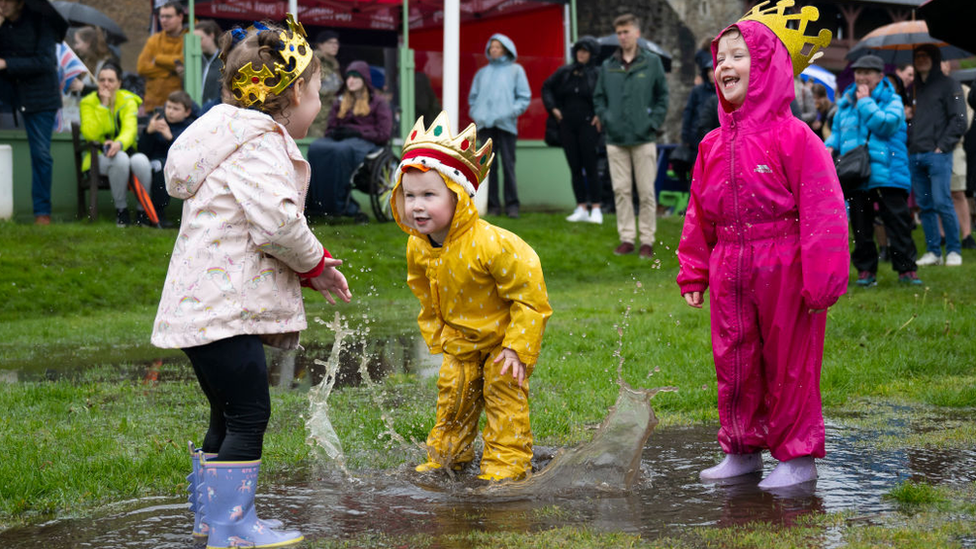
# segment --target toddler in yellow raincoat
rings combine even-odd
[[[436,422],[427,439],[428,461],[416,468],[420,472],[447,467],[457,470],[473,459],[473,445],[482,407],[488,419],[483,433],[484,447],[479,478],[493,481],[524,478],[531,469],[533,439],[529,423],[528,379],[538,358],[545,324],[552,313],[539,258],[533,249],[516,235],[480,219],[472,198],[487,174],[493,158],[490,140],[476,151],[476,129],[473,123],[456,137],[452,136],[446,114],[442,112],[427,129],[420,117],[407,139],[391,199],[395,220],[410,237],[407,244],[408,284],[423,305],[417,323],[432,354],[444,354],[439,376]]]

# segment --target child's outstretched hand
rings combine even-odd
[[[348,303],[351,299],[351,293],[344,275],[335,268],[343,263],[341,260],[330,258],[324,258],[325,267],[320,275],[314,278],[308,279],[309,286],[323,295],[329,303],[334,305],[336,303],[333,294]]]
[[[517,353],[511,349],[507,348],[503,348],[494,361],[495,365],[504,359],[504,364],[500,373],[503,377],[511,366],[511,376],[517,380],[520,388],[525,378],[526,370],[525,364],[519,358]]]
[[[702,308],[703,304],[703,293],[700,291],[694,291],[683,294],[687,304],[692,307],[698,308]]]

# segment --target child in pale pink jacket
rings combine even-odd
[[[318,62],[304,38],[304,30],[290,21],[288,29],[261,26],[231,31],[220,37],[224,67],[224,88],[232,93],[186,129],[172,145],[164,171],[168,193],[184,201],[181,225],[164,286],[152,336],[154,346],[184,349],[210,404],[210,425],[202,444],[203,460],[192,447],[191,506],[196,512],[194,535],[208,536],[208,547],[228,547],[242,542],[255,547],[281,546],[302,541],[300,532],[271,530],[281,522],[258,520],[252,509],[264,435],[271,412],[264,344],[288,349],[298,347],[299,332],[306,328],[301,286],[313,287],[334,304],[333,294],[348,303],[351,297],[346,280],[336,268],[342,262],[332,258],[307,226],[303,212],[310,171],[294,140],[305,136],[320,107]],[[274,77],[251,75],[270,70]]]
[[[694,171],[690,200],[678,252],[680,269],[677,281],[689,306],[702,307],[704,290],[711,288],[711,335],[718,382],[719,442],[727,457],[719,465],[702,471],[701,479],[724,479],[762,470],[761,450],[768,449],[780,463],[759,486],[768,490],[810,481],[817,477],[814,459],[824,457],[824,432],[819,385],[827,310],[846,290],[848,278],[848,233],[844,201],[833,164],[823,145],[806,124],[791,115],[790,104],[794,97],[793,70],[789,51],[771,30],[757,21],[742,21],[725,29],[712,44],[721,127],[709,133],[701,143]]]

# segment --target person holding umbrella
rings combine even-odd
[[[919,266],[935,265],[960,266],[962,262],[959,224],[950,194],[953,149],[966,130],[966,112],[961,86],[953,79],[944,75],[940,69],[942,58],[940,47],[932,44],[922,44],[914,49],[914,64],[916,71],[915,94],[915,113],[911,120],[908,133],[909,162],[915,199],[921,210],[920,215],[925,237],[927,251],[917,262]],[[946,240],[946,255],[943,260],[939,220],[941,220]]]
[[[57,113],[62,104],[57,67],[56,46],[63,38],[66,27],[65,21],[52,10],[46,2],[36,2],[26,5],[25,0],[0,0],[0,111],[14,112],[23,122],[27,133],[32,169],[32,195],[35,224],[50,225],[53,160],[50,150],[52,134]]]

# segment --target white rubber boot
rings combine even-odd
[[[773,489],[791,486],[815,480],[819,477],[817,471],[814,458],[810,456],[805,456],[786,461],[780,462],[768,476],[758,484],[761,489]]]
[[[717,465],[704,470],[700,474],[701,480],[715,480],[735,477],[763,470],[761,454],[759,452],[750,454],[727,454],[723,461]]]

